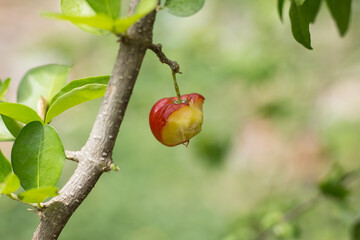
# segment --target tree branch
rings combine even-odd
[[[176,73],[181,74],[180,70],[180,66],[179,65],[176,61],[171,61],[173,60],[168,59],[162,50],[162,45],[160,44],[150,44],[148,48],[154,52],[158,57],[161,63],[165,63],[166,64],[170,67],[173,73]]]
[[[60,195],[45,203],[40,213],[40,223],[33,236],[32,240],[46,240],[57,239],[69,219],[77,208],[88,195],[104,172],[114,169],[114,164],[112,158],[112,153],[117,135],[125,113],[136,80],[147,48],[152,42],[152,32],[156,14],[155,10],[130,28],[125,41],[121,39],[121,46],[119,49],[114,68],[101,106],[89,138],[87,142],[80,152],[73,155],[69,153],[70,160],[76,156],[79,164],[73,175],[60,191]],[[131,5],[133,9],[140,0],[132,0]]]

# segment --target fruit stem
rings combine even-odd
[[[177,95],[178,101],[178,103],[181,103],[181,96],[179,88],[177,82],[176,77],[176,73],[173,69],[172,71],[172,75],[174,83],[175,90]]]

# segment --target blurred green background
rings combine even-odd
[[[315,25],[311,25],[313,51],[306,50],[292,38],[287,13],[283,24],[277,15],[275,0],[208,0],[200,13],[188,18],[181,18],[170,15],[166,10],[159,12],[154,31],[154,42],[161,43],[168,57],[179,62],[183,73],[178,79],[182,94],[196,92],[205,96],[203,130],[188,146],[164,147],[153,137],[148,125],[148,115],[152,106],[158,99],[174,95],[170,69],[159,62],[152,52],[147,53],[118,137],[113,157],[121,171],[104,174],[92,192],[72,217],[59,239],[184,240],[254,240],[270,219],[315,196],[318,182],[336,162],[346,169],[358,168],[360,157],[360,52],[360,4],[354,0],[351,27],[345,38],[340,37],[327,9],[323,6]],[[69,23],[44,19],[39,16],[40,11],[59,11],[59,1],[35,0],[30,1],[12,0],[0,0],[0,78],[12,77],[8,100],[15,101],[17,86],[21,78],[30,68],[49,63],[73,64],[70,80],[88,76],[110,74],[118,48],[115,36],[98,37],[81,31]],[[283,226],[284,236],[293,236],[306,240],[349,240],[351,226],[360,214],[359,193],[354,190],[345,205],[323,198],[313,209],[294,221],[295,226]],[[80,150],[88,137],[101,100],[96,100],[69,110],[53,121],[67,150]],[[34,213],[26,211],[26,207],[5,197],[0,197],[0,239],[9,240],[30,239],[39,221]],[[61,187],[71,175],[77,165],[68,161],[58,186]],[[10,157],[11,143],[0,143],[1,149]],[[351,188],[356,189],[360,184],[356,180]],[[272,237],[267,239],[293,239]]]

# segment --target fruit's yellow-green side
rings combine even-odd
[[[162,139],[164,144],[171,146],[186,142],[201,131],[201,126],[203,121],[202,104],[201,100],[201,104],[193,103],[195,104],[190,104],[179,109],[171,114],[167,120],[167,122],[163,129],[162,134]]]

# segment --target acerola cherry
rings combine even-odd
[[[195,93],[184,95],[181,96],[181,103],[178,103],[178,98],[176,97],[164,98],[155,103],[150,112],[149,120],[152,133],[158,141],[167,146],[175,146],[182,143],[187,144],[189,140],[200,132],[203,121],[203,117],[202,106],[205,99],[202,95]]]

